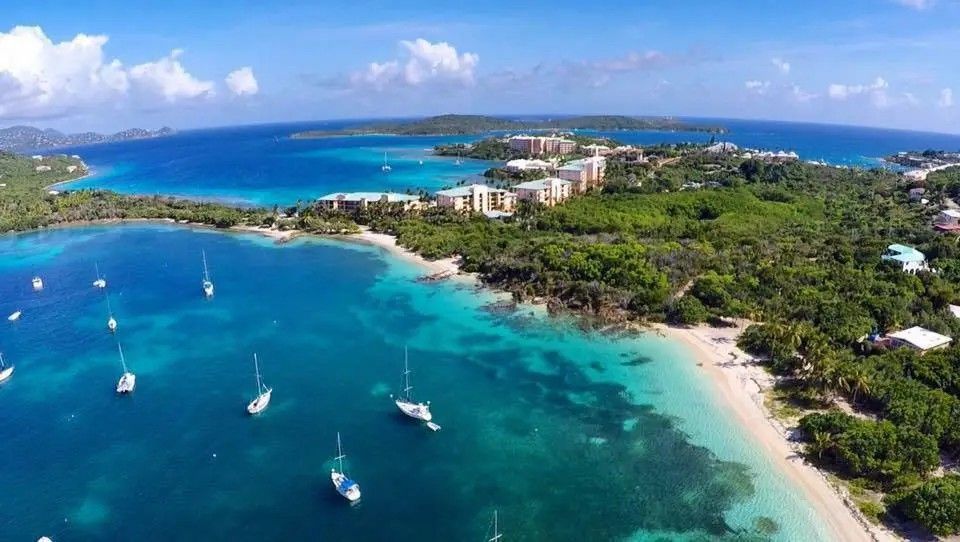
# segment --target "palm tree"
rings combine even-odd
[[[834,435],[828,432],[818,431],[813,434],[813,438],[809,446],[810,452],[812,453],[816,453],[818,460],[822,460],[824,453],[833,450],[836,446]]]
[[[853,403],[856,403],[860,393],[870,393],[869,381],[869,377],[862,367],[857,366],[852,368],[848,376],[849,382],[849,388],[852,393],[852,399]]]

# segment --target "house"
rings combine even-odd
[[[38,172],[44,172],[51,171],[51,166],[45,165],[40,165],[35,167],[35,171]]]
[[[531,170],[548,170],[553,168],[553,164],[544,160],[534,159],[529,160],[527,159],[517,159],[506,162],[505,166],[505,170],[517,172]]]
[[[71,165],[66,167],[66,169],[68,173],[72,173],[76,171],[79,168],[75,165]]]
[[[43,156],[41,155],[32,155],[31,159],[32,158],[34,160],[38,160],[38,161],[43,159]]]
[[[571,193],[572,183],[568,180],[557,178],[548,178],[535,181],[532,181],[519,184],[514,187],[518,199],[535,203],[539,203],[549,207],[561,203],[570,197]]]
[[[946,348],[953,339],[918,326],[887,335],[892,345],[898,347],[905,347],[912,348],[922,353],[932,350]]]
[[[419,196],[395,193],[356,192],[354,193],[337,193],[329,194],[318,199],[317,203],[323,208],[331,210],[339,210],[349,212],[366,208],[369,204],[384,203],[401,205],[404,210],[422,209],[424,205]]]
[[[960,318],[960,306],[951,304],[949,304],[948,307],[953,316],[957,318]]]
[[[960,230],[960,211],[953,209],[946,209],[940,211],[934,221],[934,227],[939,230],[946,231]]]
[[[731,153],[738,151],[739,147],[733,143],[729,142],[719,142],[705,148],[704,150],[705,152],[714,154]]]
[[[502,211],[512,211],[516,205],[517,195],[508,191],[491,187],[483,184],[471,184],[450,189],[437,191],[437,206],[442,207],[448,207],[460,211],[469,211],[483,213],[493,210]]]
[[[891,261],[900,266],[903,272],[914,274],[919,271],[927,270],[928,266],[923,253],[909,246],[898,244],[893,244],[887,247],[887,251],[880,257],[884,261]]]
[[[914,202],[926,203],[927,201],[924,197],[926,189],[922,187],[916,187],[910,189],[908,193],[909,201]]]
[[[606,158],[599,156],[590,157],[572,161],[565,164],[557,169],[557,177],[569,181],[574,184],[573,190],[577,193],[583,193],[595,186],[602,184],[604,178],[606,165]]]

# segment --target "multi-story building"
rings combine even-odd
[[[517,159],[506,162],[505,167],[506,170],[515,172],[531,170],[548,170],[553,168],[553,164],[544,160],[534,159]]]
[[[559,137],[553,136],[548,137],[532,136],[514,136],[509,139],[510,148],[528,155],[555,154],[570,154],[576,150],[576,142]]]
[[[562,179],[567,180],[574,184],[573,190],[577,193],[583,193],[591,188],[602,184],[605,176],[606,158],[599,156],[594,156],[587,158],[571,161],[557,169],[557,176]]]
[[[395,193],[358,192],[354,193],[337,193],[329,194],[318,199],[317,204],[326,209],[349,212],[365,208],[370,204],[383,203],[402,205],[404,210],[422,209],[426,204],[420,200],[420,196]]]
[[[511,192],[481,184],[473,184],[436,192],[438,207],[449,207],[459,211],[469,211],[483,213],[491,211],[501,211],[508,212],[514,209],[517,199],[517,195]]]
[[[572,184],[570,181],[554,177],[540,180],[527,182],[519,184],[514,187],[518,199],[542,204],[546,206],[553,206],[562,202],[570,197]]]

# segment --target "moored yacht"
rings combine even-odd
[[[107,295],[106,299],[108,311],[107,329],[112,333],[117,331],[118,323],[114,316],[113,316],[109,298],[109,295]]]
[[[335,458],[338,463],[338,469],[331,469],[331,478],[333,485],[339,494],[351,502],[355,502],[359,500],[361,496],[359,485],[354,481],[348,477],[343,468],[343,460],[346,456],[342,452],[340,436],[339,432],[337,433],[338,451],[338,456]]]
[[[100,276],[98,265],[99,264],[95,263],[96,274],[96,278],[92,285],[97,288],[101,289],[106,288],[107,284],[105,279]]]
[[[11,322],[19,320],[22,314],[22,310],[16,310],[15,312],[11,313],[8,317],[8,321],[12,321]]]
[[[0,382],[4,382],[12,376],[14,369],[13,365],[6,366],[2,353],[0,353]]]
[[[267,387],[263,384],[261,375],[259,371],[258,361],[256,352],[254,354],[255,368],[257,384],[257,397],[249,403],[247,407],[247,412],[252,415],[260,413],[267,408],[271,399],[272,389]]]
[[[126,366],[122,348],[118,342],[118,349],[122,366],[123,373],[118,382],[116,388],[116,392],[120,394],[128,394],[133,392],[136,384],[136,375],[128,370],[127,366]]]
[[[409,417],[429,423],[432,419],[429,403],[418,402],[413,399],[411,392],[413,388],[410,384],[409,379],[410,372],[408,362],[407,348],[405,346],[405,365],[403,374],[404,378],[404,386],[402,395],[395,399],[395,403],[399,410]]]
[[[207,263],[205,256],[205,251],[202,251],[203,265],[204,272],[202,282],[202,289],[206,297],[212,297],[214,294],[214,285],[210,279],[208,270]]]
[[[32,286],[35,291],[39,291],[43,289],[44,286],[43,281],[40,276],[35,276],[32,280]]]
[[[387,160],[387,154],[388,153],[384,152],[384,161],[382,167],[381,165],[381,170],[385,173],[389,173],[392,169],[390,165],[388,165]]]

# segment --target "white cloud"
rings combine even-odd
[[[944,108],[949,108],[954,105],[953,92],[951,88],[945,88],[940,91],[938,102],[938,106]]]
[[[474,69],[479,62],[479,55],[467,52],[459,54],[456,48],[446,42],[432,43],[424,39],[420,38],[414,41],[400,41],[403,54],[401,58],[380,63],[371,61],[366,70],[351,74],[350,83],[356,86],[367,86],[380,89],[395,85],[408,86],[418,86],[433,82],[445,82],[468,86],[473,84],[475,79]]]
[[[787,62],[780,58],[775,57],[771,59],[772,64],[777,67],[781,74],[785,75],[789,74],[791,70],[791,66],[789,62]]]
[[[936,0],[892,0],[896,3],[909,8],[917,10],[925,10],[931,8],[936,2]]]
[[[868,93],[875,99],[877,94],[884,94],[889,85],[882,77],[877,77],[873,83],[865,85],[861,84],[860,85],[830,84],[828,88],[828,94],[830,98],[837,100],[845,100],[850,97]]]
[[[759,94],[765,94],[769,89],[771,84],[770,81],[749,80],[744,83],[747,90],[754,93]]]
[[[792,85],[790,88],[790,94],[793,99],[798,102],[803,103],[809,102],[819,97],[819,94],[807,92],[797,85]]]
[[[55,118],[104,107],[116,108],[131,104],[143,107],[213,96],[215,92],[215,83],[196,78],[188,72],[181,62],[183,52],[177,49],[155,61],[141,64],[128,68],[118,59],[107,60],[104,48],[109,38],[104,35],[78,34],[69,40],[55,43],[38,27],[16,26],[8,32],[0,32],[0,119]],[[250,80],[239,80],[247,94],[257,86],[250,70]]]
[[[226,76],[225,83],[230,91],[237,96],[250,95],[254,95],[258,93],[259,89],[258,83],[254,75],[251,67],[247,66],[233,71]]]
[[[155,61],[134,66],[129,73],[130,78],[146,90],[160,95],[168,102],[172,103],[180,99],[189,99],[204,96],[212,96],[214,92],[214,82],[199,80],[186,71],[179,60],[183,53],[182,49],[175,49],[167,56]]]

